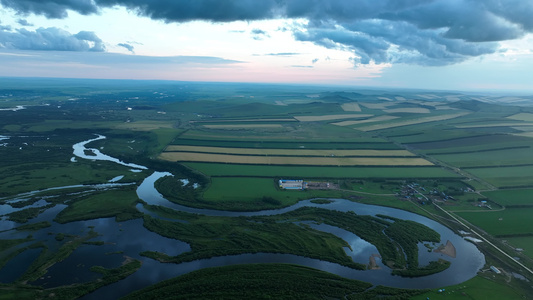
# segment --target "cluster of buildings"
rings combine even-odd
[[[338,184],[333,183],[329,182],[315,181],[309,181],[309,182],[301,180],[289,179],[280,179],[278,182],[279,188],[283,189],[292,190],[302,190],[306,189],[315,190],[320,190],[337,189],[339,188]]]

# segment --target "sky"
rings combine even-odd
[[[533,0],[0,0],[0,76],[126,79],[150,79],[195,81],[289,83],[452,90],[517,91],[533,92]]]

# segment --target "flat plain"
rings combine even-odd
[[[345,254],[346,241],[333,234],[319,231],[297,222],[325,222],[349,231],[363,224],[375,229],[356,233],[377,245],[382,256],[388,256],[391,270],[400,274],[427,272],[401,260],[416,257],[410,246],[394,247],[390,238],[376,234],[391,222],[352,214],[309,209],[279,216],[254,219],[214,217],[192,214],[142,202],[136,188],[156,171],[172,173],[154,183],[157,191],[176,204],[212,210],[253,211],[280,209],[310,199],[346,198],[352,201],[399,208],[429,217],[452,228],[457,233],[465,230],[441,211],[441,209],[470,224],[492,243],[528,267],[533,267],[532,199],[533,173],[531,126],[533,107],[479,100],[479,96],[463,93],[362,90],[331,92],[320,87],[247,85],[239,86],[199,83],[66,81],[58,80],[54,86],[45,89],[37,79],[19,82],[20,90],[0,82],[0,108],[25,107],[19,110],[0,110],[0,205],[2,209],[0,266],[1,290],[4,297],[52,297],[62,292],[72,299],[96,291],[119,280],[126,282],[137,275],[140,262],[157,259],[166,263],[261,252],[297,255],[361,268]],[[446,289],[475,299],[487,296],[487,284],[494,295],[506,295],[510,298],[533,298],[533,291],[523,280],[505,275],[515,273],[533,281],[533,275],[484,242],[476,245],[485,254],[486,264],[474,279]],[[299,291],[328,290],[325,294],[347,299],[356,293],[370,297],[368,283],[354,282],[303,267],[276,266],[282,275],[305,279]],[[271,266],[246,265],[224,269],[205,268],[160,284],[190,289],[194,278],[218,286],[247,284],[236,273],[242,272],[270,280]],[[96,133],[107,137],[86,145],[120,161],[147,166],[138,170],[114,162],[80,158],[73,154],[73,145],[96,137]],[[52,289],[41,283],[67,258],[79,260],[79,281],[65,280]],[[435,292],[376,287],[371,297],[442,297]],[[121,237],[134,232],[169,247],[126,248]],[[317,190],[285,190],[278,185],[278,179],[293,179],[316,183]],[[407,230],[399,225],[394,229],[395,243],[405,243]],[[95,253],[95,260],[80,260],[88,247]],[[6,276],[9,265],[21,266],[18,275]],[[268,293],[269,286],[256,279],[257,291]],[[492,264],[503,270],[503,275],[487,271]],[[172,252],[180,242],[187,245],[180,253]],[[151,296],[158,286],[141,292]],[[432,233],[414,224],[409,224],[421,232]],[[332,285],[316,279],[325,276]],[[233,295],[229,289],[218,296]],[[286,288],[282,281],[271,281]]]

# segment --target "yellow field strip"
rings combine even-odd
[[[214,125],[202,125],[203,127],[213,129],[234,129],[259,128],[280,128],[283,126],[280,124],[226,124],[218,124]]]
[[[418,107],[420,108],[399,108],[387,109],[383,110],[384,112],[389,113],[430,113],[430,110],[426,108]]]
[[[263,155],[275,155],[302,156],[336,156],[340,157],[349,156],[397,156],[412,157],[416,155],[406,150],[338,150],[316,149],[268,149],[246,148],[235,148],[217,147],[199,146],[177,145],[171,145],[166,148],[165,152],[175,151],[190,152],[211,153],[234,154]]]
[[[345,103],[341,105],[341,107],[344,111],[355,112],[361,112],[361,109],[357,102],[353,102],[351,103]]]
[[[368,114],[341,114],[337,115],[333,115],[311,116],[294,116],[294,118],[301,122],[306,122],[325,121],[343,119],[347,119],[364,118],[371,117],[374,115]]]
[[[435,106],[435,109],[438,110],[457,110],[457,108],[454,108],[450,106],[444,105],[440,105],[442,106]]]
[[[164,160],[186,162],[186,161],[203,162],[233,163],[240,164],[254,164],[277,165],[305,165],[328,166],[418,166],[430,166],[434,164],[422,158],[387,158],[347,157],[291,157],[269,156],[247,156],[239,155],[219,154],[180,152],[164,152],[158,157]]]
[[[458,113],[456,114],[451,114],[420,118],[416,119],[394,122],[383,124],[379,124],[367,126],[356,128],[357,130],[366,131],[371,131],[384,129],[405,126],[433,122],[447,120],[460,117],[470,113]]]
[[[233,122],[238,123],[242,122],[244,123],[248,122],[252,123],[257,122],[296,122],[297,120],[293,118],[273,118],[271,119],[221,119],[219,120],[215,119],[211,120],[207,120],[189,121],[192,123],[229,123]]]
[[[380,116],[364,120],[340,121],[342,122],[331,123],[332,125],[343,126],[348,126],[360,124],[385,121],[400,118],[397,116],[381,115],[383,116]]]

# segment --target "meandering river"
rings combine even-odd
[[[373,215],[382,214],[402,219],[415,221],[433,229],[441,235],[441,243],[452,242],[457,250],[456,258],[452,258],[439,253],[425,251],[423,245],[419,254],[419,260],[421,265],[440,258],[444,258],[452,263],[448,269],[439,273],[417,278],[405,278],[391,275],[391,270],[377,259],[378,270],[357,271],[334,263],[294,255],[262,253],[217,257],[178,264],[165,264],[139,255],[140,252],[148,250],[162,252],[172,256],[191,250],[187,243],[162,237],[145,229],[140,219],[118,223],[112,218],[106,218],[62,224],[52,222],[54,216],[66,206],[61,205],[50,209],[38,217],[39,221],[47,219],[53,226],[33,233],[34,239],[45,240],[49,249],[56,249],[60,243],[49,237],[49,232],[82,235],[92,229],[102,235],[92,240],[105,242],[104,246],[85,245],[79,248],[67,259],[51,267],[46,275],[34,283],[48,287],[94,280],[96,275],[88,269],[93,265],[101,265],[109,268],[118,266],[126,255],[140,260],[144,263],[137,272],[122,280],[102,288],[84,297],[84,299],[117,298],[131,292],[170,278],[204,268],[236,264],[257,263],[290,263],[303,265],[336,274],[344,277],[392,287],[411,288],[434,288],[461,283],[475,276],[485,262],[483,254],[472,244],[439,223],[419,215],[393,208],[361,204],[342,199],[334,199],[328,204],[317,204],[307,200],[281,209],[250,212],[237,212],[192,208],[173,203],[164,198],[154,187],[155,180],[173,174],[162,172],[155,172],[143,181],[137,189],[137,196],[148,204],[164,206],[175,210],[212,216],[225,216],[229,217],[271,215],[282,214],[306,206],[342,211],[353,211],[360,215]],[[351,233],[336,227],[309,223],[313,228],[334,234],[345,240],[353,249],[344,249],[356,262],[368,263],[369,257],[378,252],[375,247]],[[102,153],[96,149],[85,148],[90,142],[105,138],[100,135],[96,138],[75,144],[73,154],[80,158],[95,160],[108,160],[138,170],[146,170],[146,167],[121,161]],[[21,238],[28,235],[23,232],[7,231],[0,233],[0,238]],[[23,257],[25,261],[38,256],[39,250],[26,253]],[[140,203],[137,207],[142,212],[158,217],[144,209]],[[15,224],[2,224],[7,221],[2,219],[0,228],[10,227]],[[91,152],[95,155],[86,155],[86,151]]]

